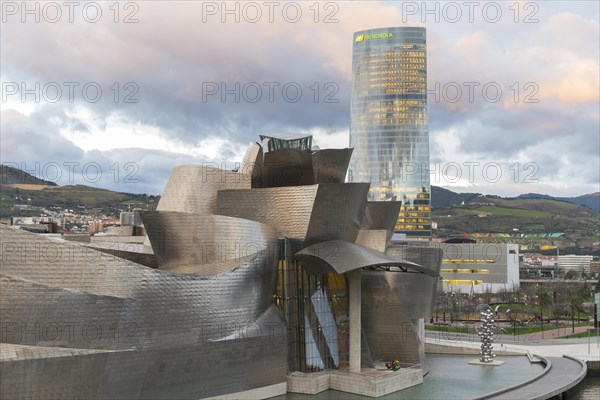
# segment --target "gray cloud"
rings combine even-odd
[[[52,82],[78,82],[72,103],[64,91],[61,100],[54,104],[41,100],[32,114],[24,115],[5,110],[20,101],[16,95],[3,105],[2,158],[17,160],[74,160],[84,162],[138,162],[141,170],[150,171],[148,181],[132,185],[103,182],[126,191],[161,191],[150,179],[164,181],[175,163],[200,162],[213,158],[239,159],[241,146],[255,139],[259,133],[306,131],[337,132],[348,131],[352,32],[370,27],[399,25],[403,2],[339,3],[338,22],[332,24],[316,23],[306,4],[301,22],[289,23],[276,14],[274,24],[263,19],[257,23],[221,23],[219,15],[203,23],[201,2],[183,2],[174,7],[162,2],[140,2],[136,24],[114,23],[109,9],[100,23],[21,23],[18,17],[3,24],[2,47],[2,81],[46,85]],[[596,184],[599,176],[592,168],[576,170],[583,160],[594,168],[598,152],[598,5],[592,1],[539,3],[538,24],[515,24],[510,14],[494,25],[479,18],[472,23],[427,20],[429,89],[451,83],[478,82],[475,101],[470,101],[465,90],[460,101],[452,102],[435,92],[429,96],[432,161],[527,158],[543,165],[544,177],[570,182],[560,174],[571,169],[582,175],[581,182]],[[193,149],[205,140],[225,140],[211,157],[196,157],[158,149],[154,150],[130,148],[87,152],[61,134],[65,131],[77,132],[69,137],[74,141],[94,134],[89,122],[73,111],[81,107],[93,111],[95,127],[108,129],[107,119],[116,114],[128,124],[155,128],[160,137]],[[503,90],[502,99],[494,104],[482,98],[480,88],[487,83],[497,83]],[[93,81],[104,90],[97,104],[84,100],[80,88]],[[536,84],[538,104],[523,103],[528,81]],[[288,83],[291,97],[295,86],[303,90],[299,101],[286,100],[281,88]],[[447,155],[443,136],[452,130],[456,143],[455,153]],[[231,93],[222,98],[220,83],[231,89],[238,83],[239,102]],[[511,89],[516,82],[520,90],[517,102]],[[255,98],[257,84],[263,95],[254,103],[248,100]],[[206,93],[216,83],[219,92],[213,96]],[[276,84],[271,103],[268,82]],[[408,22],[421,24],[417,16]],[[125,102],[128,95],[138,103]]]

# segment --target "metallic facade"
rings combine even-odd
[[[420,364],[425,373],[429,370],[424,351],[424,338],[419,335],[418,320],[429,316],[434,305],[437,294],[439,272],[443,251],[434,248],[411,246],[402,246],[388,249],[387,253],[408,262],[417,263],[430,272],[421,274],[407,272],[401,274],[396,268],[362,271],[362,311],[363,333],[372,359],[389,362],[395,359],[408,363]]]
[[[349,183],[345,184],[325,184],[238,190],[221,190],[218,194],[218,214],[257,221],[274,227],[280,235],[288,238],[304,246],[323,241],[339,239],[355,242],[364,213],[368,188],[368,184],[362,183]]]
[[[2,275],[0,295],[1,340],[20,355],[0,363],[2,378],[0,392],[3,398],[182,398],[197,399],[285,382],[286,355],[285,324],[271,300],[275,289],[276,273],[272,258],[267,263],[264,257],[256,257],[256,262],[244,263],[237,269],[210,277],[193,274],[181,274],[149,268],[85,247],[81,244],[57,241],[2,226]],[[257,326],[269,326],[270,330],[256,330]],[[206,360],[220,360],[218,364]]]
[[[285,383],[288,370],[310,372],[344,367],[348,359],[348,291],[345,272],[363,268],[363,364],[402,354],[403,362],[424,365],[423,344],[417,337],[405,340],[390,336],[430,312],[439,271],[439,260],[389,245],[389,237],[400,206],[399,202],[367,203],[369,183],[339,183],[352,150],[311,150],[292,148],[293,140],[283,148],[266,149],[252,144],[239,172],[224,171],[208,166],[180,166],[173,171],[156,211],[140,213],[153,249],[151,267],[133,261],[150,258],[146,246],[138,259],[132,251],[106,251],[81,243],[61,241],[1,226],[0,313],[1,398],[195,399],[224,395]],[[301,151],[315,183],[298,185],[264,178],[265,161],[271,153],[284,170],[295,162],[278,156],[291,151]],[[334,174],[322,169],[333,164]],[[310,141],[304,137],[299,143],[304,146]],[[255,187],[255,185],[284,185],[272,187]]]
[[[354,34],[352,73],[351,119],[350,132],[350,147],[354,147],[354,154],[350,165],[349,182],[370,182],[369,200],[385,201],[395,197],[403,203],[396,225],[395,230],[413,237],[427,238],[431,236],[428,123],[427,108],[426,36],[424,28],[410,27],[395,27],[361,31]]]
[[[376,267],[380,266],[410,268],[418,272],[425,274],[435,275],[434,272],[417,264],[389,256],[384,253],[356,244],[340,240],[332,240],[311,245],[296,253],[296,257],[304,264],[307,271],[312,274],[325,273],[333,273],[342,274],[360,268]]]

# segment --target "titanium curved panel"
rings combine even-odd
[[[251,177],[252,183],[252,188],[258,187],[262,187],[263,156],[263,149],[258,143],[254,142],[249,144],[243,159],[240,166],[239,172]]]
[[[177,274],[152,269],[72,243],[61,242],[2,226],[1,246],[2,272],[15,275],[0,280],[2,326],[4,339],[14,343],[29,343],[63,347],[49,356],[38,352],[34,359],[24,359],[28,352],[21,352],[23,357],[0,362],[2,374],[0,393],[6,398],[171,398],[194,399],[225,394],[286,381],[286,355],[285,324],[272,299],[276,281],[276,271],[274,261],[260,254],[251,262],[244,263],[234,270],[211,277]],[[57,372],[61,374],[60,386],[55,384]],[[90,349],[110,350],[110,353],[88,351]],[[89,386],[82,387],[81,380],[89,381]]]
[[[368,201],[367,203],[364,217],[362,221],[362,227],[375,230],[386,230],[392,232],[397,221],[402,203],[401,201]]]
[[[260,253],[271,253],[271,258],[275,261],[278,247],[276,231],[268,226],[251,220],[215,215],[206,215],[165,211],[146,211],[140,213],[152,245],[160,269],[173,272],[188,273],[197,273],[204,276],[213,275],[227,271],[244,262],[251,262]]]
[[[216,163],[208,163],[204,165],[185,165],[176,167],[170,177],[156,209],[158,211],[174,211],[207,214],[216,214],[216,205],[217,191],[221,189],[249,189],[251,185],[251,177],[245,174],[219,169]]]
[[[279,235],[294,239],[304,240],[317,194],[318,185],[309,185],[305,186],[265,188],[246,190],[219,190],[217,197],[217,214],[257,221],[270,226],[276,229]]]
[[[431,270],[438,276],[441,265],[443,256],[443,250],[435,247],[430,247],[430,243],[425,243],[421,246],[417,245],[409,245],[411,246],[394,244],[388,247],[386,251],[386,254],[399,258],[411,261]]]
[[[383,230],[360,229],[355,243],[363,246],[382,252],[386,251],[387,244],[391,236],[390,232]]]
[[[300,150],[292,148],[285,148],[264,153],[263,169],[262,174],[262,184],[264,188],[275,187],[310,185],[316,184],[313,174],[313,168],[310,151]]]
[[[1,273],[53,286],[101,295],[120,297],[130,297],[134,295],[141,276],[148,268],[127,260],[106,253],[100,252],[88,247],[89,243],[83,243],[53,239],[40,235],[0,225],[0,252],[1,258],[0,269]]]
[[[152,268],[159,268],[155,257],[149,246],[142,246],[138,244],[124,243],[93,242],[85,246],[100,252],[106,253],[116,257],[124,259]]]
[[[355,242],[364,212],[369,188],[369,183],[345,183],[343,184],[318,184],[318,190],[312,210],[308,227],[306,234],[304,246],[309,246],[316,243],[337,239],[351,242]]]
[[[20,296],[12,283],[3,281],[2,286],[10,285],[1,293],[12,292],[11,300],[2,302],[1,307],[23,313],[23,318],[42,327],[57,321],[56,317],[58,308],[67,315],[73,315],[68,321],[82,325],[92,322],[98,315],[119,313],[123,303],[115,300],[101,310],[79,314],[79,301],[56,301],[57,297],[69,294],[73,296],[108,296],[127,300],[126,308],[118,322],[121,329],[129,323],[138,329],[131,341],[112,341],[109,348],[158,347],[196,343],[202,338],[210,339],[222,337],[252,323],[273,304],[272,296],[276,286],[276,254],[259,252],[252,260],[240,264],[238,268],[210,277],[172,273],[140,266],[127,261],[85,248],[87,254],[96,253],[105,259],[110,257],[114,264],[106,263],[90,263],[90,259],[70,260],[71,255],[65,257],[65,262],[52,263],[45,259],[32,263],[32,258],[8,257],[3,243],[1,255],[9,264],[2,263],[2,273],[33,282],[39,286],[32,298]],[[98,341],[90,341],[84,348],[107,348]],[[56,242],[24,231],[24,236],[37,238],[41,245],[43,241]],[[36,307],[28,306],[34,302]]]
[[[433,272],[437,278],[425,284],[424,289],[427,293],[428,297],[424,298],[422,306],[421,315],[425,312],[425,316],[432,312],[436,301],[438,285],[442,285],[439,279],[439,274],[443,256],[443,249],[432,247],[427,243],[422,246],[410,246],[394,245],[389,247],[385,253],[417,263]],[[403,289],[398,287],[397,292]],[[396,285],[392,285],[394,288]]]
[[[315,183],[344,183],[347,171],[353,150],[352,148],[345,148],[343,149],[324,149],[314,151],[311,156],[312,160],[312,166]]]
[[[304,241],[304,246],[318,242],[339,239],[355,242],[357,236],[361,219],[363,215],[369,185],[364,183],[353,183],[351,184],[326,184],[242,190],[219,190],[217,198],[218,214],[257,221],[273,227],[277,230],[278,234],[297,241]]]
[[[386,254],[360,245],[340,240],[331,241],[314,244],[303,249],[295,254],[295,257],[299,259],[309,274],[334,273],[340,274],[364,267],[391,266],[406,267],[422,273],[417,275],[427,274],[431,274],[431,270],[423,268],[417,264],[386,255]]]
[[[89,348],[110,349],[114,340],[114,332],[107,327],[117,327],[120,322],[126,320],[126,312],[130,299],[92,294],[41,284],[16,277],[2,274],[0,278],[0,310],[2,317],[2,342],[26,345],[64,347],[83,349]]]
[[[400,293],[391,290],[390,283],[408,278],[415,285],[423,282],[415,282],[410,279],[414,276],[420,276],[422,280],[428,277],[422,274],[381,271],[366,271],[361,273],[362,284],[361,291],[362,298],[361,317],[363,332],[373,359],[386,361],[398,359],[402,362],[425,365],[424,345],[420,340],[410,317],[410,307],[406,307],[407,300],[416,293],[417,301],[426,297],[419,295],[419,290],[426,289],[422,286],[418,286],[409,293]]]

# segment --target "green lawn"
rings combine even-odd
[[[530,210],[524,209],[510,208],[498,206],[476,206],[474,207],[469,207],[470,210],[476,211],[479,213],[487,213],[498,216],[526,217],[547,218],[554,216],[551,212],[546,211]]]
[[[426,330],[433,331],[449,332],[458,333],[469,333],[469,331],[467,327],[452,327],[440,325],[426,325],[425,328]]]
[[[583,332],[572,334],[571,334],[564,336],[559,337],[568,339],[573,338],[584,338],[588,337],[589,334],[590,337],[594,337],[599,336],[599,334],[597,330],[596,332],[592,332],[588,334],[589,333],[587,332]]]

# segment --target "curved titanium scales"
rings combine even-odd
[[[323,183],[344,183],[353,148],[315,150],[315,151],[292,148],[284,148],[265,152],[262,167],[262,187],[276,187],[309,185]],[[253,187],[259,187],[254,185],[253,179]]]
[[[262,187],[275,187],[310,185],[315,184],[310,150],[300,150],[292,148],[285,148],[264,153],[263,167],[262,172]]]
[[[160,269],[172,272],[185,273],[195,273],[205,276],[214,275],[228,271],[245,262],[252,262],[261,258],[263,254],[272,260],[272,266],[266,265],[265,268],[274,268],[277,256],[277,248],[278,244],[276,231],[264,224],[249,220],[217,215],[206,215],[165,211],[146,211],[140,213],[145,226]]]
[[[394,228],[396,223],[402,202],[398,201],[368,201],[366,206],[365,213],[363,217],[361,227],[356,243],[375,249],[379,251],[385,252],[392,237]]]
[[[362,221],[362,228],[377,230],[382,230],[393,231],[395,225],[397,221],[402,203],[401,201],[368,201],[367,203],[364,217]]]
[[[425,268],[429,269],[438,276],[440,271],[443,255],[443,249],[436,247],[432,247],[427,241],[421,245],[411,245],[393,244],[386,249],[386,254],[413,262],[418,264]]]
[[[295,257],[299,259],[309,274],[333,273],[342,274],[359,268],[383,266],[394,266],[411,269],[422,274],[429,275],[433,275],[432,271],[422,267],[417,264],[386,255],[386,254],[357,244],[348,242],[341,240],[332,240],[311,245],[296,253]]]
[[[343,149],[322,149],[313,151],[311,155],[312,161],[312,166],[315,183],[344,183],[347,171],[353,150],[352,148],[345,148]]]
[[[223,189],[249,189],[251,185],[251,177],[245,174],[219,169],[215,162],[201,165],[184,165],[175,167],[167,183],[156,209],[158,211],[174,211],[205,214],[216,214],[216,205],[217,191]]]
[[[10,360],[0,356],[0,397],[5,398],[84,398],[121,399],[125,398],[156,399],[166,398],[197,399],[227,394],[286,382],[287,369],[285,323],[272,298],[276,285],[276,265],[269,254],[260,252],[234,269],[214,276],[172,273],[146,267],[73,243],[55,240],[2,226],[0,301],[3,333],[2,340],[18,351]],[[60,384],[56,384],[56,373],[61,375]]]
[[[432,311],[436,295],[442,256],[441,249],[425,246],[407,246],[393,245],[385,253],[418,264],[429,273],[421,274],[407,274],[390,271],[372,270],[362,271],[361,277],[362,283],[362,321],[363,331],[370,350],[374,359],[396,357],[414,363],[419,363],[426,372],[427,369],[423,343],[417,332],[417,319],[428,317]]]
[[[369,248],[385,253],[388,243],[391,237],[391,232],[386,230],[382,230],[360,229],[356,241],[356,243]]]
[[[418,277],[422,279],[428,277],[423,274],[412,274],[383,271],[367,271],[361,272],[361,293],[362,299],[361,314],[362,330],[370,352],[373,359],[388,361],[398,359],[405,363],[418,364],[424,369],[425,361],[424,346],[410,317],[411,311],[405,302],[417,291],[415,301],[427,297],[418,294],[420,287],[415,287],[411,294],[405,293],[399,294],[390,290],[389,281],[409,279],[414,284],[413,278]]]
[[[305,239],[304,246],[326,241],[339,239],[354,243],[358,234],[361,219],[364,214],[369,187],[368,183],[346,183],[344,184],[320,184],[313,207]]]
[[[273,227],[279,235],[294,239],[304,239],[307,229],[318,189],[317,184],[308,186],[265,188],[246,190],[219,190],[217,198],[217,213],[223,215],[256,221]]]
[[[239,172],[251,177],[253,188],[262,187],[263,155],[263,148],[257,143],[253,141],[248,147],[240,166]]]
[[[339,239],[354,242],[358,234],[359,226],[363,215],[369,185],[365,183],[327,184],[242,190],[222,190],[218,192],[217,205],[219,214],[261,222],[275,228],[280,236],[284,236],[294,241],[303,242],[305,246],[323,241]]]
[[[172,273],[146,267],[78,245],[70,248],[63,242],[45,238],[29,232],[15,231],[11,238],[14,249],[3,241],[0,256],[7,262],[2,264],[1,293],[3,300],[0,304],[4,323],[19,321],[13,343],[36,344],[22,341],[39,340],[40,336],[23,334],[23,327],[45,327],[55,323],[69,323],[81,330],[86,324],[95,323],[92,330],[100,326],[108,337],[106,341],[100,337],[85,341],[72,340],[65,345],[72,347],[114,349],[130,348],[134,345],[143,348],[170,347],[174,342],[180,345],[199,344],[199,340],[212,340],[224,337],[253,323],[273,306],[272,295],[276,286],[277,271],[276,266],[277,248],[259,252],[249,259],[238,263],[237,268],[212,276]],[[51,247],[52,258],[25,258],[24,238],[36,239],[34,248],[42,249],[47,245],[54,246],[55,242],[61,247]],[[116,328],[134,327],[138,329],[130,340],[110,340]],[[69,340],[67,328],[61,325],[64,340]],[[57,259],[56,254],[64,254],[62,259]],[[2,226],[3,232],[13,230]],[[85,250],[82,256],[78,253],[79,249]]]

